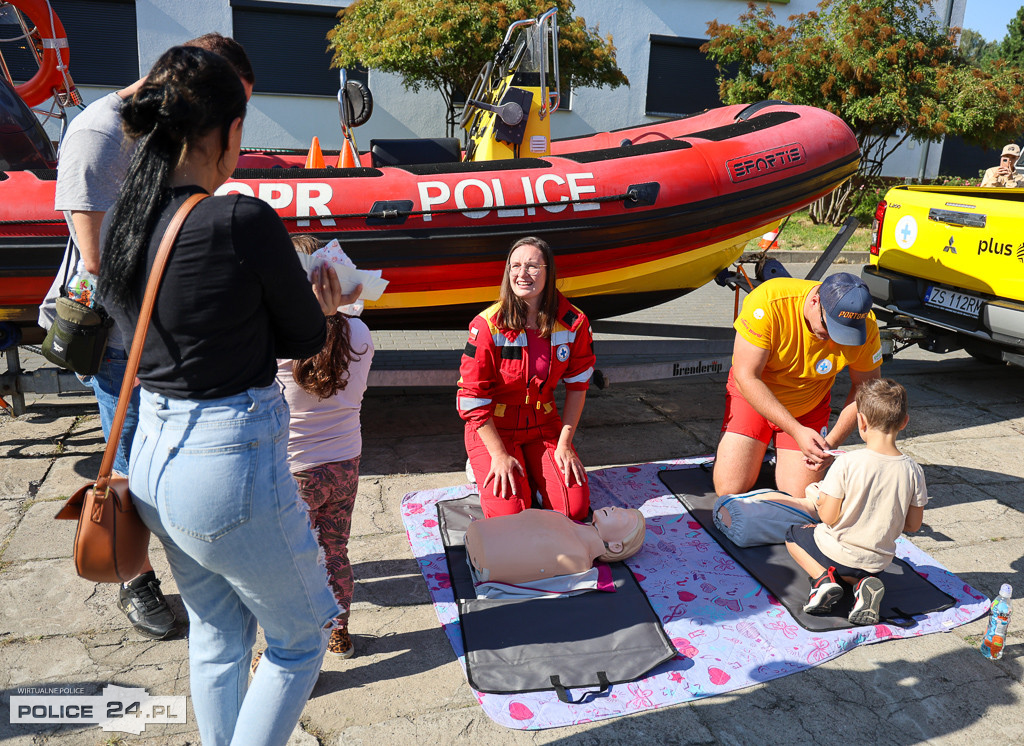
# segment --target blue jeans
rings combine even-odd
[[[108,440],[114,418],[127,363],[127,355],[124,349],[107,346],[99,371],[93,376],[79,377],[82,382],[92,387],[98,403],[104,440]],[[113,466],[113,470],[122,475],[128,475],[128,459],[138,422],[139,400],[139,392],[137,388],[132,395],[124,423]]]
[[[339,614],[315,538],[286,460],[289,411],[277,385],[215,400],[177,400],[142,390],[139,427],[131,455],[130,487],[142,519],[162,542],[190,620],[189,651],[192,702],[204,746],[286,744],[318,676],[332,620]],[[268,646],[250,687],[246,681],[258,624],[264,628]]]

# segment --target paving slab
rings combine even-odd
[[[928,442],[915,441],[906,445],[904,451],[918,462],[944,466],[966,483],[978,485],[1016,481],[1024,478],[1024,437],[1009,437],[996,433],[991,437],[986,437]]]
[[[360,476],[357,498],[358,509],[354,512],[351,533],[352,538],[372,534],[381,534],[404,533],[399,507],[402,499],[409,492],[447,487],[467,482],[465,469],[455,472],[445,472],[430,474],[413,474],[382,476],[378,475]]]
[[[19,500],[34,496],[52,464],[55,456],[59,453],[66,434],[74,424],[74,416],[49,416],[35,412],[29,412],[18,418],[5,417],[6,421],[0,433],[0,442],[5,456],[0,460],[0,501],[11,499]]]
[[[2,558],[2,552],[8,541],[22,517],[22,507],[18,502],[12,501],[0,501],[0,558]]]
[[[353,612],[369,605],[379,607],[393,606],[400,607],[429,603],[429,595],[417,562],[409,551],[406,536],[404,532],[379,536],[371,535],[351,538],[349,544],[349,559],[352,566],[355,583],[353,598]]]
[[[328,723],[336,730],[402,717],[412,717],[425,712],[443,712],[477,708],[476,700],[451,652],[448,640],[437,624],[432,607],[421,604],[416,606],[383,608],[373,612],[353,608],[352,630],[357,634],[353,642],[360,647],[358,656],[347,661],[327,660],[304,714],[313,725]]]
[[[13,535],[0,555],[4,562],[22,562],[35,559],[72,558],[77,522],[69,520],[54,521],[54,516],[63,503],[59,501],[40,501],[32,504],[23,515]]]
[[[1014,480],[1006,483],[987,484],[977,485],[978,490],[991,496],[1019,512],[1024,512],[1024,482]]]
[[[578,443],[574,443],[582,461],[590,467],[603,467],[669,459],[681,454],[697,455],[706,451],[708,446],[687,430],[671,422],[662,422],[635,427],[623,425],[581,429],[585,436]]]

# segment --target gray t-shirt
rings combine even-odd
[[[112,93],[91,104],[71,121],[60,146],[54,208],[64,212],[72,240],[78,242],[71,219],[71,210],[105,212],[113,206],[135,149],[135,143],[124,135],[119,111],[123,101],[117,93]],[[51,325],[54,314],[53,306],[64,278],[64,268],[68,261],[67,253],[75,251],[68,247],[56,277],[40,309],[39,324],[47,328]],[[124,349],[124,342],[116,327],[110,331],[108,346]],[[80,270],[80,266],[71,268],[70,275]]]

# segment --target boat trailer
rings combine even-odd
[[[732,331],[699,339],[679,339],[678,324],[636,322],[608,319],[591,322],[600,338],[595,343],[601,364],[594,374],[594,385],[601,390],[611,385],[670,379],[695,380],[728,372],[731,362],[733,339]],[[454,388],[457,384],[464,337],[461,330],[452,333],[448,349],[377,349],[368,380],[370,388]],[[18,345],[13,343],[3,351],[6,357],[6,371],[0,374],[0,406],[15,417],[26,411],[25,394],[72,394],[92,391],[70,371],[50,367],[27,371],[23,368]],[[768,279],[792,276],[785,266],[767,250],[742,254],[733,270],[723,270],[715,280],[718,285],[732,289],[736,295],[733,312],[738,311],[741,292],[748,292]],[[852,216],[845,223],[806,275],[806,279],[820,280],[844,247],[859,223]],[[24,346],[25,351],[38,354],[38,347]]]

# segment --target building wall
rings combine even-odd
[[[612,34],[619,65],[632,84],[615,90],[586,88],[573,91],[570,109],[556,112],[551,120],[554,138],[612,129],[658,120],[646,114],[646,105],[651,35],[705,39],[707,21],[734,22],[747,8],[747,0],[632,0],[625,6],[618,0],[575,0],[576,11],[603,34]],[[242,144],[247,147],[307,148],[315,134],[325,149],[338,148],[342,143],[335,90],[325,90],[322,96],[256,93],[251,101]],[[140,76],[144,74],[163,50],[172,45],[210,31],[233,35],[231,0],[136,0]],[[444,109],[440,94],[425,90],[415,94],[405,90],[400,77],[371,69],[368,82],[374,98],[374,112],[370,121],[355,132],[362,150],[375,138],[430,137],[444,135]],[[938,168],[942,145],[909,144],[903,147],[889,159],[885,175],[917,177],[926,162],[925,174],[934,177]],[[967,0],[936,0],[936,10],[944,21],[948,12],[952,25],[961,25]],[[787,3],[773,3],[778,19],[815,9],[819,0],[791,0]],[[345,7],[349,0],[278,0],[277,5],[309,5]],[[87,87],[82,91],[87,103],[106,94],[111,88]],[[280,55],[288,55],[288,38],[280,39]]]

